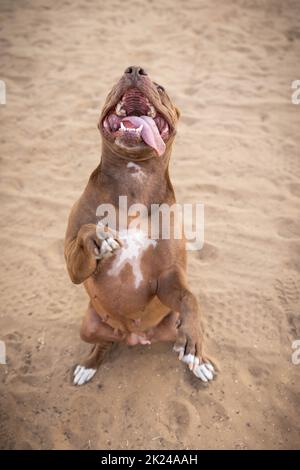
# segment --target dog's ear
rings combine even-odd
[[[181,114],[180,110],[175,106],[175,110],[177,115],[178,120],[179,119]]]
[[[101,132],[101,119],[100,117],[97,123],[97,127],[100,132]]]

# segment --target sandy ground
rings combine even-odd
[[[292,365],[292,341],[300,338],[300,160],[300,106],[291,104],[291,81],[300,78],[300,9],[298,1],[153,1],[95,1],[1,1],[1,77],[7,84],[7,105],[0,107],[1,131],[1,281],[0,340],[7,342],[7,366],[0,365],[0,448],[17,449],[89,449],[300,448],[300,365]],[[100,158],[100,140],[96,126],[98,112],[112,84],[131,63],[146,66],[157,81],[166,87],[183,113],[173,154],[171,173],[179,202],[205,202],[205,249],[189,255],[189,274],[191,287],[204,307],[209,348],[221,363],[221,372],[213,385],[202,386],[177,359],[168,345],[115,348],[91,384],[78,389],[70,384],[70,369],[89,347],[79,340],[79,325],[88,300],[82,287],[71,285],[63,260],[63,240],[68,212]]]

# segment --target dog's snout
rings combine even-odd
[[[125,70],[125,74],[133,80],[136,80],[140,78],[140,76],[146,76],[147,74],[147,73],[144,68],[137,66],[130,66]]]

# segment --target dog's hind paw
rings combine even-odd
[[[175,352],[179,353],[179,359],[183,362],[187,364],[196,377],[200,379],[204,382],[207,382],[213,380],[215,373],[214,367],[208,362],[200,362],[199,358],[191,354],[184,355],[184,348],[177,348],[173,347]]]
[[[193,372],[196,376],[197,377],[201,379],[201,380],[205,382],[213,380],[215,372],[213,366],[209,363],[204,363],[200,364],[196,367],[194,367]]]
[[[77,365],[74,370],[73,377],[74,375],[73,383],[76,385],[82,385],[86,383],[92,379],[95,374],[97,370],[98,369],[89,368],[79,365]]]

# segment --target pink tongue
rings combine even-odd
[[[128,116],[122,120],[123,123],[128,121],[132,124],[137,128],[143,125],[142,131],[141,132],[141,136],[143,140],[147,145],[151,147],[157,152],[158,156],[161,156],[164,152],[166,147],[164,142],[161,137],[155,122],[151,117],[147,116],[139,116],[141,117],[133,116]]]

